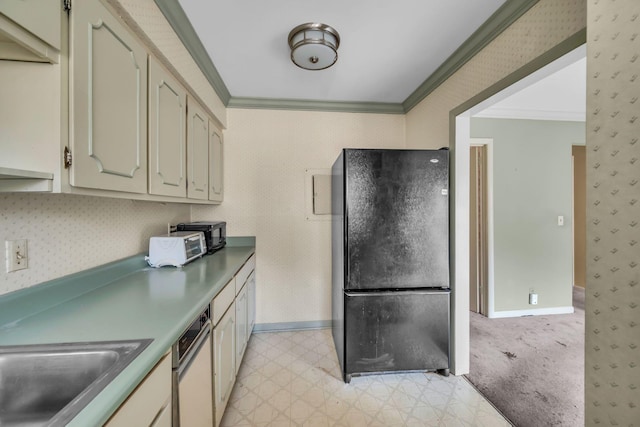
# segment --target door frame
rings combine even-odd
[[[487,282],[483,293],[484,301],[481,305],[480,313],[490,318],[493,317],[494,309],[494,228],[493,205],[493,170],[494,166],[493,151],[493,138],[470,138],[469,143],[469,148],[472,146],[486,146],[486,160],[485,164],[486,170],[486,180],[485,184],[486,198],[486,232],[485,236],[486,240],[486,256]]]
[[[451,199],[452,209],[450,228],[451,241],[452,289],[452,361],[452,372],[456,375],[469,374],[470,352],[469,271],[469,180],[470,158],[469,146],[471,138],[470,131],[471,117],[481,111],[549,75],[586,56],[586,30],[579,32],[460,105],[449,112],[451,164],[452,168],[450,173],[452,195]],[[489,294],[492,306],[493,295]]]

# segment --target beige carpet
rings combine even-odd
[[[574,314],[524,317],[503,319],[490,319],[471,312],[471,352],[469,381],[483,394],[517,427],[562,426],[584,426],[584,289],[574,288]]]

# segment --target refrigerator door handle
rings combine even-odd
[[[348,262],[349,258],[348,243],[346,236],[348,236],[348,210],[346,206],[346,200],[345,203],[344,215],[343,232],[343,243],[342,241],[343,249],[343,257],[344,261],[343,265],[344,273],[344,281],[343,288],[346,289],[350,288],[350,263]]]

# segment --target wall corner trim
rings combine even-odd
[[[508,0],[482,25],[442,64],[402,103],[406,114],[413,108],[451,76],[514,22],[536,4],[540,0]]]

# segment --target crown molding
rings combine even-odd
[[[540,0],[508,0],[477,30],[401,104],[368,102],[318,101],[310,100],[278,99],[232,97],[229,91],[178,1],[174,0],[154,0],[157,5],[218,95],[225,106],[231,108],[300,110],[391,114],[403,114],[408,112],[459,69],[503,31]]]
[[[154,0],[156,4],[180,39],[219,97],[225,106],[229,103],[231,96],[229,91],[213,63],[211,59],[182,8],[177,0]]]
[[[408,112],[458,70],[514,22],[536,4],[540,0],[508,0],[482,25],[439,67],[403,102],[404,111]]]
[[[313,111],[341,112],[362,113],[389,114],[405,114],[402,104],[396,103],[360,102],[332,101],[302,100],[294,99],[249,98],[247,97],[232,97],[227,106],[228,108],[251,109],[265,109],[288,110]]]

